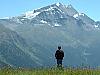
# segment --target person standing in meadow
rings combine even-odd
[[[58,46],[58,50],[56,51],[55,56],[57,60],[57,67],[62,67],[62,62],[64,55],[64,53],[62,49],[61,51],[61,46]]]

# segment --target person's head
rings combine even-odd
[[[61,48],[61,46],[58,46],[59,51]]]

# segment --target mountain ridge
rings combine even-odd
[[[52,21],[50,18],[54,19],[53,18],[55,19],[60,18],[67,18],[67,16],[69,16],[79,20],[82,20],[83,22],[83,23],[87,24],[87,27],[95,28],[95,27],[99,29],[98,27],[100,27],[98,25],[100,24],[97,24],[97,22],[90,18],[85,14],[83,13],[79,13],[74,9],[72,5],[69,5],[67,6],[60,3],[54,3],[56,4],[49,5],[45,7],[37,9],[38,10],[29,11],[22,15],[17,17],[18,16],[10,18],[9,20],[12,22],[18,23],[21,24],[25,24],[29,23],[29,24],[34,21],[34,22],[38,22],[39,24],[43,23],[47,23],[50,24],[48,23]],[[49,18],[45,18],[45,15],[48,15],[46,16],[51,15],[51,17]],[[41,18],[37,16],[42,14],[42,17]],[[94,25],[95,26],[90,26],[90,24]],[[37,17],[38,20],[36,20]],[[53,12],[53,16],[52,14]],[[43,16],[44,14],[44,18]],[[58,26],[60,26],[59,24]]]

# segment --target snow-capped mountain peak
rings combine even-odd
[[[61,4],[62,3],[57,3],[55,4],[59,7]]]
[[[53,24],[50,26],[60,26],[61,23],[59,23],[59,20],[64,20],[66,18],[72,17],[78,20],[80,19],[84,22],[82,23],[86,23],[87,25],[94,24],[94,21],[87,16],[83,13],[80,13],[75,10],[71,4],[66,6],[67,5],[64,5],[60,3],[54,3],[56,4],[49,5],[45,7],[37,9],[30,11],[27,12],[19,16],[14,17],[10,18],[10,21],[12,21],[19,24],[28,24],[26,23],[32,24],[30,23],[35,24],[35,23],[38,24],[42,24],[40,23],[44,24],[48,24],[46,25],[51,24]],[[93,27],[98,28],[97,26],[99,25],[95,24],[96,26]],[[57,23],[57,24],[54,23],[58,22]],[[99,22],[98,24],[100,24]]]
[[[58,2],[58,3],[53,4],[45,7],[34,10],[26,12],[20,16],[17,17],[19,19],[19,17],[21,17],[21,20],[28,19],[32,19],[39,15],[40,13],[46,11],[47,12],[51,11],[52,12],[53,11],[59,12],[63,14],[65,10],[66,11],[68,7],[68,11],[70,7],[70,9],[73,8],[72,5],[68,5],[68,6],[62,4]],[[58,10],[59,11],[57,11],[57,10]],[[64,11],[63,12],[63,10],[64,10]],[[70,11],[69,10],[69,12],[70,12]],[[55,13],[54,12],[54,14],[55,14]],[[14,18],[14,17],[13,16],[13,18]],[[8,19],[9,19],[9,18],[8,17]],[[10,17],[10,19],[11,19],[11,18]],[[18,20],[17,19],[17,21],[18,21]],[[16,17],[15,17],[15,18],[16,18]]]

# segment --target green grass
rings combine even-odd
[[[96,69],[81,69],[77,68],[77,69],[68,68],[64,69],[52,68],[47,68],[41,69],[43,68],[39,69],[18,69],[4,68],[6,69],[1,69],[0,71],[0,75],[100,75],[100,70]]]

